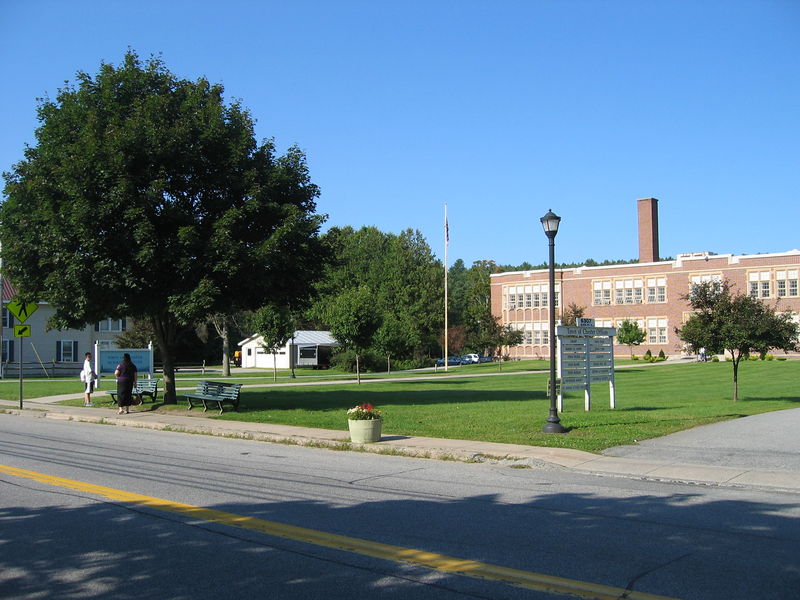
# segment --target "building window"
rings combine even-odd
[[[9,310],[3,307],[2,312],[2,328],[11,328],[13,325],[13,316]]]
[[[768,271],[763,271],[761,272],[750,272],[748,276],[749,288],[749,293],[752,298],[767,298],[771,296],[771,273]]]
[[[643,280],[617,280],[615,283],[615,300],[616,304],[641,304],[643,301],[643,290],[644,284]]]
[[[2,344],[2,362],[9,362],[14,360],[14,340],[3,339]]]
[[[652,278],[647,280],[647,303],[662,303],[666,302],[666,278]]]
[[[593,305],[598,306],[611,305],[612,291],[612,283],[609,279],[605,281],[593,281],[593,290],[594,294]]]
[[[114,332],[118,333],[126,330],[126,324],[125,319],[115,319],[107,318],[95,324],[95,332]]]
[[[56,361],[61,362],[78,362],[78,342],[70,340],[61,340],[56,342]]]
[[[799,270],[790,270],[786,271],[776,271],[776,291],[778,297],[797,297],[800,290],[798,275],[799,275]]]
[[[711,282],[722,282],[722,277],[721,273],[712,274],[694,275],[691,278],[691,285],[698,285],[702,283]]]
[[[508,288],[505,292],[505,298],[504,305],[506,309],[539,308],[545,308],[549,306],[549,285],[527,285],[525,286],[513,286]],[[558,286],[556,286],[556,295],[558,295]]]
[[[112,342],[109,340],[98,340],[96,343],[99,350],[103,350],[107,351],[112,349]]]
[[[662,345],[668,343],[667,332],[667,318],[649,318],[647,321],[647,325],[648,343],[653,345],[658,344]]]

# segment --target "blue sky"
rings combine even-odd
[[[800,174],[800,3],[796,0],[493,0],[341,0],[243,1],[0,0],[0,51],[5,83],[0,105],[3,118],[0,170],[9,170],[34,140],[36,97],[55,94],[79,69],[95,75],[101,61],[118,63],[129,46],[143,57],[159,52],[170,70],[187,79],[206,77],[225,86],[227,99],[240,99],[256,119],[258,138],[274,137],[280,150],[295,143],[306,152],[313,181],[322,188],[318,210],[329,215],[328,225],[374,225],[386,232],[420,229],[439,258],[443,256],[443,204],[448,203],[450,230],[449,262],[492,259],[502,264],[539,263],[547,259],[547,242],[538,219],[551,208],[562,217],[555,258],[564,263],[638,256],[636,198],[659,197],[661,256],[702,250],[736,254],[784,251],[800,247],[798,197]]]

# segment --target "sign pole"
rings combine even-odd
[[[23,373],[22,368],[23,360],[23,353],[24,343],[20,337],[19,360],[19,409],[23,409]]]

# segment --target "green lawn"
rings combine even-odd
[[[360,385],[342,383],[322,386],[244,388],[240,413],[228,412],[217,418],[346,430],[346,408],[368,401],[384,411],[384,434],[452,438],[571,448],[593,452],[713,422],[770,411],[800,407],[800,361],[743,361],[740,367],[740,402],[732,403],[732,368],[730,363],[658,364],[616,370],[617,409],[608,408],[608,384],[594,386],[591,412],[583,411],[583,393],[567,393],[561,423],[570,430],[566,435],[546,435],[539,432],[550,408],[546,390],[547,373],[471,378],[406,379],[396,382],[367,382]],[[25,383],[26,397],[80,391],[80,382],[62,382],[59,388],[56,383],[34,382]],[[489,364],[450,369],[450,375],[486,372],[499,367]],[[5,398],[18,398],[18,383],[9,381],[0,383],[0,394]],[[272,376],[250,377],[233,379],[248,384],[269,383]],[[524,363],[505,363],[503,373],[535,366]],[[156,410],[184,410],[183,405],[169,407],[156,404]],[[179,386],[190,385],[195,377],[179,382]],[[334,372],[315,372],[330,379]],[[534,369],[547,365],[539,360]],[[101,390],[97,400],[105,400]]]
[[[384,434],[438,437],[572,448],[595,452],[606,448],[664,435],[699,425],[769,411],[800,407],[800,361],[781,362],[746,362],[740,366],[740,402],[731,402],[732,366],[727,362],[648,366],[617,370],[617,409],[611,410],[608,405],[608,384],[600,384],[593,389],[593,405],[590,413],[583,410],[583,394],[570,393],[566,396],[562,424],[570,430],[567,435],[546,435],[539,432],[548,414],[549,402],[545,391],[547,374],[432,381],[410,381],[327,386],[316,388],[276,388],[269,390],[243,390],[241,413],[224,413],[223,419],[277,423],[346,430],[346,408],[369,401],[384,411]]]
[[[462,373],[466,374],[487,373],[510,373],[533,370],[545,370],[549,368],[549,361],[537,360],[528,360],[503,363],[491,363],[451,367],[446,373],[443,368],[403,372],[397,371],[390,373],[362,373],[362,379],[367,380],[394,378],[412,378],[422,376],[434,376],[441,377]],[[272,369],[262,369],[258,371],[241,373],[229,378],[221,379],[221,366],[207,367],[206,374],[200,373],[198,369],[179,371],[176,375],[177,387],[191,387],[201,380],[221,380],[249,385],[273,383],[274,375]],[[81,394],[84,386],[76,376],[65,378],[26,378],[23,383],[23,400],[63,394]],[[355,374],[334,369],[324,370],[296,369],[296,376],[293,380],[288,369],[278,369],[277,374],[277,383],[348,380],[355,379]],[[8,400],[19,400],[19,379],[6,379],[0,381],[0,398]],[[114,389],[116,385],[112,376],[103,376],[98,394],[102,399],[105,391]],[[157,379],[162,377],[156,373]],[[160,391],[164,387],[159,385]]]

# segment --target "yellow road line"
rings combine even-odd
[[[0,464],[0,473],[101,496],[116,501],[127,502],[189,517],[334,549],[346,551],[390,561],[412,563],[444,572],[503,582],[539,591],[568,594],[592,600],[677,600],[671,598],[576,580],[552,576],[429,552],[350,537],[176,502],[8,466]]]

